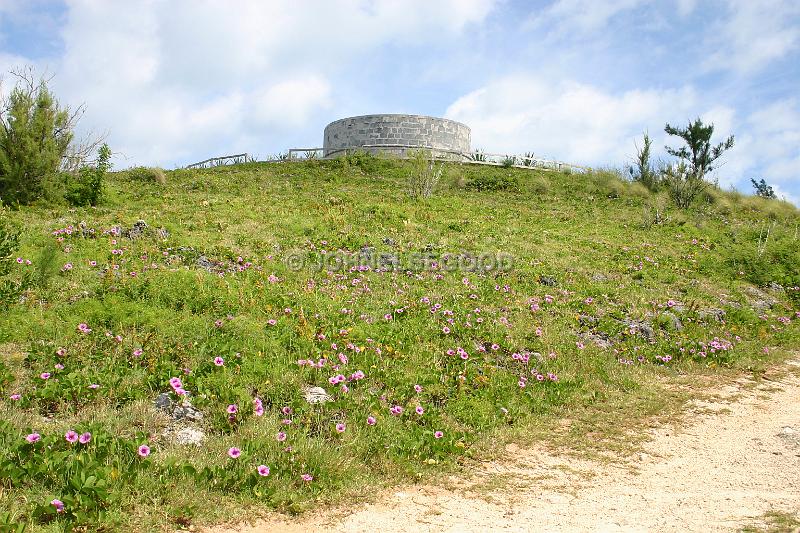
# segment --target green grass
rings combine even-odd
[[[36,285],[0,316],[0,420],[0,523],[26,523],[31,531],[55,531],[76,525],[125,531],[167,529],[227,519],[254,508],[299,512],[325,502],[359,499],[375,486],[428,479],[488,453],[502,440],[544,439],[554,446],[580,448],[599,455],[623,452],[640,438],[632,430],[636,421],[673,412],[688,395],[669,385],[729,372],[760,372],[798,345],[798,212],[790,206],[717,191],[689,213],[667,208],[660,223],[652,223],[652,209],[664,201],[604,170],[586,175],[451,165],[435,197],[412,202],[405,193],[409,166],[397,161],[361,157],[331,161],[244,165],[206,170],[167,171],[165,183],[123,171],[110,176],[105,203],[96,209],[36,206],[9,213],[24,229],[19,257],[31,260]],[[513,259],[507,271],[474,272],[461,270],[326,271],[313,268],[335,254],[357,253],[365,244],[408,265],[423,255],[439,262],[448,254],[507,254]],[[170,421],[151,406],[158,393],[170,391],[169,378],[180,377],[209,437],[200,448],[180,446],[161,435]],[[786,286],[772,310],[754,311],[746,288],[771,280]],[[322,386],[335,400],[311,406],[302,399],[304,386]],[[62,436],[68,429],[93,433],[90,444],[68,444]],[[150,228],[136,240],[110,231],[128,229],[141,218]],[[361,370],[365,378],[349,381],[347,393],[327,380]],[[650,337],[624,323],[634,320],[652,325]],[[147,443],[153,451],[148,458],[137,457],[137,446]],[[298,366],[299,361],[328,361],[322,369]],[[769,224],[771,236],[761,251],[758,238]],[[263,401],[264,416],[253,414],[255,397]],[[271,467],[268,478],[255,474],[259,463]],[[29,445],[23,437],[36,431],[43,440]],[[65,502],[65,513],[55,513],[52,498]],[[230,446],[243,450],[236,460],[226,456]],[[708,345],[716,338],[727,348],[710,351]],[[715,309],[726,311],[724,323],[713,318]],[[239,412],[230,418],[225,408],[235,404]],[[447,354],[462,347],[469,358]],[[609,339],[611,348],[597,346],[598,338]]]

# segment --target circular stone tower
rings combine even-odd
[[[372,153],[390,153],[403,156],[410,150],[419,149],[428,149],[436,156],[459,158],[470,151],[470,128],[461,123],[447,119],[418,115],[394,114],[377,114],[343,118],[328,124],[324,130],[323,157],[335,157],[345,153],[349,150],[362,150]]]

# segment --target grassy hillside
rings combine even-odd
[[[365,156],[324,162],[252,164],[198,171],[172,170],[161,184],[139,171],[113,174],[104,206],[95,209],[25,208],[7,215],[24,227],[16,276],[29,270],[37,283],[0,317],[0,523],[26,523],[31,530],[59,530],[77,524],[130,531],[174,528],[228,517],[245,506],[298,512],[321,502],[350,497],[382,483],[415,481],[452,468],[504,438],[542,438],[614,449],[629,422],[671,410],[670,380],[736,370],[756,372],[800,346],[800,247],[797,210],[787,204],[714,191],[693,211],[675,211],[666,200],[604,171],[580,175],[452,165],[434,198],[413,202],[404,192],[410,166]],[[203,420],[176,420],[175,407],[187,397]],[[322,386],[331,401],[309,404],[306,389]],[[188,428],[206,433],[200,445],[178,443]],[[169,412],[153,406],[158,394]],[[499,257],[504,270],[490,268]]]

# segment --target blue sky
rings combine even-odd
[[[623,166],[635,155],[634,141],[648,130],[664,158],[664,123],[683,124],[697,116],[714,123],[718,140],[734,133],[737,142],[714,177],[725,186],[751,192],[750,177],[764,178],[795,204],[800,203],[800,8],[798,0],[559,0],[552,2],[485,0],[426,0],[212,1],[178,0],[149,2],[0,0],[0,71],[26,64],[53,75],[52,85],[65,104],[87,106],[80,130],[106,134],[119,168],[141,164],[170,168],[215,155],[246,152],[262,157],[293,147],[320,146],[324,124],[343,116],[381,112],[430,114],[462,120],[472,128],[473,147],[501,153],[528,152],[590,166]]]

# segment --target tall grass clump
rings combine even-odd
[[[15,257],[19,247],[20,235],[20,229],[8,219],[5,209],[0,202],[0,307],[3,307],[17,300],[22,293],[32,284],[32,275],[30,269],[30,262],[20,257]],[[14,271],[23,270],[18,274]]]
[[[160,185],[165,185],[167,182],[167,176],[163,169],[156,167],[147,167],[141,166],[132,168],[126,171],[129,178],[133,180],[151,183],[156,183]]]
[[[411,170],[408,179],[408,192],[409,196],[415,199],[422,198],[428,198],[433,194],[441,178],[444,171],[444,162],[435,163],[431,153],[425,150],[417,150],[412,153],[410,158]]]

